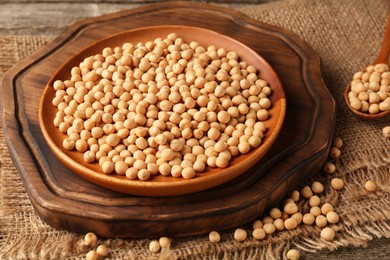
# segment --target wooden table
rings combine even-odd
[[[53,0],[40,1],[36,3],[32,0],[3,0],[0,4],[0,34],[9,35],[58,35],[70,24],[75,21],[84,18],[136,7],[147,3],[160,2],[160,0],[132,0],[128,1],[122,0],[113,1],[107,0],[86,0],[82,1],[66,0],[59,1]],[[345,248],[332,252],[321,252],[314,254],[305,254],[306,258],[317,259],[386,259],[390,250],[390,239],[377,239],[370,242],[368,248]],[[226,6],[237,7],[250,3],[265,3],[274,1],[276,0],[248,0],[244,1],[234,0],[216,0],[211,2],[222,4]]]

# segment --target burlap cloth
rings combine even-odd
[[[149,259],[162,257],[183,258],[227,258],[257,258],[276,259],[285,257],[286,252],[290,247],[298,248],[310,258],[310,252],[318,250],[333,250],[337,248],[351,246],[363,246],[373,238],[390,237],[390,140],[383,137],[381,131],[383,127],[390,124],[389,117],[374,122],[360,120],[349,112],[342,99],[342,92],[353,73],[373,61],[378,53],[383,34],[386,15],[390,8],[390,0],[340,0],[317,1],[291,0],[266,4],[241,7],[240,11],[256,19],[288,29],[294,32],[316,50],[322,59],[322,68],[324,81],[336,100],[338,109],[335,135],[343,137],[344,143],[341,158],[336,162],[338,170],[334,175],[345,180],[346,186],[342,192],[334,192],[329,187],[330,176],[320,172],[314,179],[325,183],[326,189],[323,199],[335,204],[335,210],[341,215],[340,222],[334,227],[338,230],[336,239],[330,243],[319,238],[320,229],[303,225],[292,231],[278,232],[262,241],[257,241],[251,238],[242,243],[233,240],[233,230],[222,232],[222,243],[210,244],[207,235],[196,237],[174,239],[170,251],[152,255],[148,249],[149,240],[100,239],[99,243],[108,245],[110,249],[110,258],[134,258]],[[88,249],[79,245],[82,235],[52,228],[39,219],[33,209],[17,172],[12,162],[5,144],[3,131],[0,131],[0,259],[10,258],[21,259],[27,258],[74,259],[83,258]],[[0,36],[0,77],[16,62],[51,40],[54,36],[8,36]],[[378,190],[373,193],[367,193],[363,187],[365,180],[373,179],[378,184]]]

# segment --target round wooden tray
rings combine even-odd
[[[171,26],[153,26],[130,30],[99,40],[67,60],[55,73],[49,81],[40,101],[39,120],[43,134],[50,148],[60,161],[74,172],[90,182],[108,189],[133,195],[150,196],[170,196],[188,194],[208,189],[226,182],[238,176],[248,170],[266,154],[274,143],[281,129],[284,120],[286,109],[286,101],[284,92],[279,79],[272,67],[258,54],[243,44],[231,38],[213,31],[195,27]],[[261,145],[247,154],[243,154],[235,157],[226,168],[206,168],[205,172],[198,173],[193,179],[176,178],[172,176],[163,176],[159,174],[153,176],[147,181],[131,180],[122,175],[112,174],[108,175],[103,174],[98,163],[85,163],[82,153],[75,151],[69,151],[63,148],[62,144],[67,135],[63,134],[54,126],[53,121],[58,110],[52,105],[52,101],[55,96],[55,91],[52,86],[55,80],[63,80],[69,78],[71,68],[78,65],[87,57],[99,53],[106,47],[114,48],[128,42],[137,43],[155,39],[161,37],[165,37],[172,32],[176,33],[187,42],[196,41],[204,46],[214,45],[218,48],[224,48],[229,51],[234,50],[242,60],[255,66],[261,73],[261,78],[267,81],[272,91],[270,98],[272,105],[268,111],[269,117],[264,123],[267,128]]]
[[[7,72],[3,79],[1,88],[2,116],[6,142],[33,206],[40,217],[52,226],[84,233],[90,231],[105,237],[135,237],[182,236],[206,233],[210,231],[232,228],[249,222],[258,217],[269,207],[275,204],[297,185],[318,172],[328,155],[335,122],[335,102],[322,81],[319,58],[313,49],[291,32],[253,20],[238,12],[218,6],[188,2],[167,2],[88,19],[73,24],[57,38],[31,56],[20,62]],[[288,106],[284,124],[277,140],[268,153],[250,170],[226,183],[211,189],[187,195],[168,197],[139,197],[114,192],[89,183],[72,172],[57,159],[46,144],[39,126],[38,117],[39,100],[49,79],[67,58],[97,40],[116,33],[136,28],[155,25],[183,25],[207,28],[229,36],[247,45],[265,58],[279,75],[286,94]]]

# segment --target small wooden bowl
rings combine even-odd
[[[96,42],[73,56],[60,67],[48,82],[40,102],[39,113],[39,121],[45,140],[58,159],[74,172],[83,178],[97,185],[122,193],[146,196],[172,196],[193,193],[211,188],[226,182],[245,172],[261,159],[270,149],[274,143],[281,129],[286,114],[286,103],[285,94],[278,76],[269,64],[261,56],[245,45],[231,38],[213,31],[201,28],[182,26],[153,26],[122,32]],[[63,149],[62,142],[66,135],[61,133],[53,124],[53,120],[57,111],[51,102],[56,93],[52,87],[53,82],[58,79],[64,80],[70,78],[71,68],[78,65],[85,57],[99,53],[106,47],[112,47],[121,46],[126,42],[136,43],[149,41],[159,37],[164,37],[173,31],[186,41],[196,41],[205,46],[213,45],[235,51],[242,60],[256,67],[261,72],[260,77],[267,81],[272,91],[271,99],[272,105],[269,111],[270,118],[265,122],[267,130],[261,145],[246,155],[239,155],[232,160],[227,168],[206,168],[205,172],[199,173],[192,179],[168,177],[160,175],[152,176],[148,181],[132,180],[116,174],[106,175],[102,173],[98,163],[89,164],[83,161],[83,153]]]
[[[352,113],[363,119],[369,120],[372,119],[378,119],[383,117],[387,115],[390,111],[390,110],[380,112],[375,114],[371,114],[359,111],[353,108],[350,103],[348,95],[351,89],[351,85],[349,83],[348,85],[345,89],[344,94],[344,98],[345,102]]]

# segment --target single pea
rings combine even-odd
[[[317,216],[315,220],[316,226],[321,228],[327,225],[327,219],[324,215],[321,215]]]
[[[298,206],[294,203],[289,203],[284,206],[284,210],[286,213],[291,215],[297,212],[298,212]]]
[[[217,243],[221,241],[221,238],[220,234],[216,231],[211,231],[209,234],[209,241],[213,243]]]
[[[252,225],[253,230],[254,229],[261,228],[263,227],[263,222],[260,220],[255,220]]]
[[[334,147],[331,147],[329,154],[329,156],[334,159],[340,158],[339,157],[341,153],[341,152],[338,148]]]
[[[103,257],[107,256],[109,252],[108,248],[104,245],[99,245],[96,250],[96,251],[98,255]]]
[[[323,230],[322,228],[321,234],[320,232],[321,237],[327,241],[332,241],[335,237],[335,232],[332,228],[326,227]]]
[[[385,138],[390,138],[390,126],[387,126],[382,129],[382,133]]]
[[[319,194],[323,192],[324,190],[324,185],[322,183],[315,181],[317,182],[313,182],[311,188],[314,193]]]
[[[160,251],[161,247],[159,243],[160,242],[156,240],[152,240],[149,245],[149,250],[153,253],[158,253]]]
[[[304,224],[308,225],[312,225],[314,223],[315,219],[314,215],[311,214],[311,213],[307,213],[303,215],[303,220],[302,220]]]
[[[364,184],[365,189],[370,192],[372,192],[376,191],[377,187],[376,183],[374,181],[370,180],[368,181]]]
[[[265,229],[259,228],[255,228],[252,233],[253,238],[255,238],[257,240],[261,240],[265,238],[266,234],[267,233],[263,230]]]
[[[161,248],[169,248],[171,243],[171,240],[167,237],[160,237],[159,239],[159,243]]]
[[[275,232],[276,230],[276,228],[274,224],[272,223],[265,223],[263,226],[263,228],[266,233],[267,234],[271,234]]]
[[[306,186],[301,189],[301,194],[304,198],[308,199],[313,196],[313,193],[310,187],[308,186]]]
[[[269,215],[270,213],[270,215],[273,219],[277,219],[281,217],[282,213],[278,208],[272,208],[270,211]]]
[[[332,211],[330,211],[326,214],[326,218],[329,223],[334,224],[338,222],[339,220],[339,216],[336,212]]]
[[[284,230],[285,226],[284,225],[284,220],[280,218],[276,219],[275,219],[273,223],[273,224],[277,230]]]
[[[326,162],[323,168],[325,172],[329,174],[333,174],[336,170],[336,166],[332,163],[331,162],[327,162],[327,164]]]
[[[344,188],[344,184],[345,185],[343,180],[339,178],[333,178],[331,181],[331,187],[335,190],[340,190]]]
[[[296,220],[293,218],[288,218],[284,221],[284,225],[287,230],[295,229],[296,228],[298,224]]]
[[[88,232],[84,237],[84,241],[89,245],[95,245],[97,242],[97,237],[94,233],[90,232]]]
[[[240,242],[245,241],[247,237],[247,233],[244,229],[238,228],[237,228],[234,233],[234,238],[235,240]]]
[[[300,259],[300,252],[298,250],[294,249],[290,249],[287,253],[286,256],[288,260],[296,260]]]
[[[98,255],[96,251],[94,250],[90,250],[86,255],[86,260],[96,260],[98,259]]]
[[[324,215],[326,215],[328,212],[333,211],[333,206],[329,203],[324,203],[321,208],[321,213]]]

